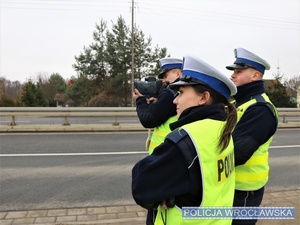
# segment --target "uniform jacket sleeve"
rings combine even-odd
[[[277,128],[277,119],[273,112],[264,104],[255,104],[257,105],[250,106],[245,112],[236,126],[233,132],[234,147],[235,159],[235,165],[241,165],[246,163],[257,149],[271,137],[275,132]]]
[[[200,176],[199,162],[197,163],[189,169],[185,159],[177,145],[171,141],[167,140],[156,148],[152,154],[139,161],[132,169],[132,195],[137,204],[148,209],[155,207],[164,200],[180,195],[181,195],[202,187]],[[196,152],[193,148],[194,153],[196,156]]]
[[[174,96],[172,92],[166,89],[164,89],[159,96],[156,102],[149,104],[147,104],[146,99],[143,97],[139,97],[136,101],[136,107],[137,105],[136,112],[137,110],[138,117],[142,125],[146,128],[153,128],[158,126],[162,124],[166,121],[172,116],[176,115],[176,106],[173,104]]]

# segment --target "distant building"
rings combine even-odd
[[[64,106],[65,102],[65,94],[61,93],[59,93],[55,95],[54,98],[55,103],[56,101],[56,105],[57,107],[61,106]]]
[[[292,102],[296,103],[297,95],[297,91],[294,90],[288,87],[286,87],[282,84],[276,79],[264,79],[264,86],[266,91],[271,90],[276,86],[280,85],[280,87],[284,88],[287,96],[289,96]]]
[[[266,91],[273,87],[275,85],[279,84],[279,81],[276,79],[265,79],[263,80],[264,82],[264,86]]]

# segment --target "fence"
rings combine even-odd
[[[0,107],[0,117],[11,117],[10,126],[16,126],[16,117],[59,117],[64,118],[64,125],[69,125],[69,117],[114,117],[116,126],[118,123],[118,118],[125,117],[135,117],[137,116],[135,107]],[[292,117],[300,118],[300,108],[278,108],[279,118],[280,116],[280,122],[287,123],[287,118]]]
[[[136,112],[135,107],[0,107],[0,117],[11,117],[11,121],[10,126],[16,126],[16,117],[59,117],[64,118],[64,125],[70,125],[69,121],[69,117],[115,117],[115,124],[118,124],[118,118],[123,117],[133,117],[137,116]]]

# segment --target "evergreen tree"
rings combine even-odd
[[[94,42],[87,47],[84,47],[83,51],[79,56],[75,56],[76,63],[73,66],[78,76],[74,81],[82,76],[86,77],[93,82],[94,93],[92,105],[103,105],[102,103],[98,103],[95,101],[102,99],[105,95],[107,96],[106,100],[113,99],[111,103],[105,101],[107,105],[114,105],[118,103],[117,105],[123,105],[127,106],[131,99],[132,50],[132,36],[129,28],[126,24],[124,19],[120,16],[115,24],[113,24],[111,30],[108,29],[105,21],[101,20],[100,25],[96,24],[96,29],[93,33],[93,38]],[[151,48],[152,37],[146,38],[143,32],[136,28],[134,31],[135,42],[134,40],[134,49],[135,55],[134,60],[135,78],[140,79],[147,76],[157,76],[159,69],[158,60],[167,55],[167,48],[160,49],[157,45],[153,52]]]
[[[39,106],[44,107],[49,106],[48,101],[46,98],[43,90],[40,83],[37,83],[35,91],[36,106]]]
[[[33,107],[37,106],[36,101],[36,87],[34,83],[30,80],[26,82],[23,87],[22,90],[21,103],[22,101],[23,106],[32,107]]]
[[[51,77],[48,79],[49,86],[53,89],[54,89],[56,93],[65,93],[66,89],[66,83],[63,77],[58,73],[53,73],[49,76]]]
[[[56,104],[54,100],[55,95],[58,94],[64,94],[66,91],[66,83],[63,77],[58,73],[52,73],[49,78],[41,79],[41,76],[39,79],[38,83],[40,88],[44,94],[50,106],[55,106]]]
[[[38,82],[36,86],[32,81],[33,80],[29,80],[23,85],[22,89],[21,98],[21,102],[23,106],[30,107],[34,107],[41,106],[39,107],[48,106],[48,103],[43,91],[39,82]]]
[[[114,94],[118,97],[119,101],[124,102],[126,107],[128,103],[129,91],[129,78],[130,76],[129,71],[131,68],[131,48],[130,44],[131,44],[129,37],[130,36],[129,29],[126,25],[124,19],[120,16],[118,19],[116,24],[113,24],[112,31],[107,31],[107,51],[106,58],[111,67],[110,70],[111,79],[110,79],[112,86]]]
[[[72,82],[72,86],[69,87],[67,91],[67,96],[74,102],[74,106],[88,106],[89,101],[94,94],[94,82],[85,76],[81,76],[77,79],[73,79]]]
[[[150,72],[149,71],[153,70],[153,64],[155,67],[156,63],[152,61],[152,52],[151,46],[152,38],[150,37],[146,39],[144,34],[141,30],[135,29],[133,30],[135,31],[134,38],[134,43],[135,41],[134,50],[134,59],[136,71],[135,72],[135,79],[136,77],[139,81],[143,77],[144,77],[148,76]]]
[[[100,84],[103,82],[107,76],[108,66],[109,66],[105,58],[106,46],[106,32],[107,26],[105,21],[101,20],[100,25],[96,24],[96,31],[93,32],[93,38],[94,42],[89,46],[84,48],[84,52],[79,55],[80,56],[75,56],[76,63],[72,66],[77,72],[79,76],[85,76],[89,78],[98,82],[96,86],[105,86]]]

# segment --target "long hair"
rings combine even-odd
[[[221,152],[226,149],[227,146],[229,145],[231,134],[236,124],[237,120],[237,114],[235,106],[231,103],[222,95],[213,89],[205,85],[199,84],[200,85],[195,85],[191,86],[195,89],[195,91],[199,93],[203,93],[206,91],[210,93],[212,100],[212,104],[215,104],[220,103],[224,105],[224,109],[226,112],[226,124],[219,141],[219,145],[217,145],[221,148]]]

